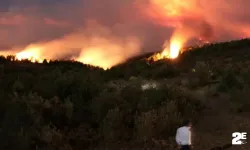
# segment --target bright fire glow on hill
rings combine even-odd
[[[22,61],[20,60],[24,60],[26,59],[31,61],[32,62],[37,62],[42,63],[43,61],[43,59],[41,57],[41,49],[38,47],[31,47],[29,48],[28,48],[16,54],[16,59]]]

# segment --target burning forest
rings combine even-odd
[[[41,62],[45,59],[71,59],[79,61],[83,63],[101,67],[106,69],[123,62],[132,57],[151,51],[158,51],[162,47],[162,52],[152,56],[156,60],[165,58],[174,59],[183,52],[185,46],[196,44],[197,41],[204,43],[250,37],[249,27],[250,23],[246,20],[250,14],[242,11],[239,8],[247,6],[249,2],[245,0],[238,0],[214,2],[208,2],[204,0],[188,0],[184,2],[177,0],[171,0],[167,1],[161,0],[139,0],[133,1],[131,0],[118,2],[113,0],[109,0],[102,3],[96,0],[78,0],[71,3],[58,3],[52,4],[48,9],[36,2],[22,6],[15,1],[8,6],[8,10],[1,11],[0,22],[1,44],[0,55],[15,55],[18,60],[28,59],[34,62]],[[60,12],[67,13],[62,16]]]

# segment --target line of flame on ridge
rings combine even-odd
[[[155,61],[168,58],[169,59],[174,59],[178,57],[183,51],[183,47],[186,43],[189,38],[188,34],[182,30],[176,30],[173,34],[170,40],[170,43],[166,42],[163,46],[163,48],[162,52],[156,54],[149,58],[149,59],[153,59],[153,61]],[[36,62],[41,63],[46,59],[50,60],[51,59],[55,59],[57,55],[49,55],[45,50],[49,48],[49,46],[44,45],[40,44],[42,45],[31,45],[27,47],[21,51],[19,51],[21,50],[9,52],[11,51],[4,51],[6,52],[5,56],[10,54],[10,53],[15,55],[17,60],[29,60],[32,62]],[[87,52],[94,52],[92,53],[85,53],[85,54],[83,58],[85,59],[80,59],[77,61],[79,61],[86,64],[95,65],[88,61],[88,60],[93,58],[95,55],[96,51],[95,49],[91,49]],[[103,66],[99,66],[106,70],[108,67]],[[115,65],[114,63],[113,66]]]
[[[169,49],[166,41],[164,45],[164,50],[161,52],[156,54],[151,57],[155,61],[162,59],[168,58],[170,59],[174,59],[178,57],[181,52],[181,50],[183,43],[179,42],[182,40],[172,39],[170,44]],[[41,63],[45,60],[43,59],[51,59],[49,58],[44,58],[41,51],[44,48],[37,46],[30,46],[19,52],[15,53],[15,55],[16,59],[20,61],[23,60],[28,60],[32,62],[36,62]],[[106,69],[108,68],[103,68]]]

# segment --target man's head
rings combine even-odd
[[[186,120],[183,122],[183,126],[192,127],[192,124],[190,120]]]

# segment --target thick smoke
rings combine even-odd
[[[136,5],[132,0],[124,0],[120,1],[110,0],[103,2],[95,0],[76,0],[71,2],[57,2],[46,4],[45,2],[41,4],[37,1],[25,1],[21,5],[20,1],[13,1],[8,10],[2,11],[0,19],[0,27],[2,54],[6,54],[6,51],[14,54],[23,50],[31,52],[35,54],[39,57],[53,59],[66,57],[106,68],[122,62],[131,57],[138,55],[144,51],[151,51],[160,46],[163,42],[171,33],[167,28],[156,25],[143,17],[139,10],[137,10]],[[39,53],[32,52],[39,50]]]
[[[103,1],[97,0],[65,0],[61,1],[57,0],[4,0],[0,2],[0,49],[2,49],[2,54],[12,54],[23,50],[27,48],[31,49],[35,47],[39,47],[41,57],[52,59],[59,58],[70,58],[95,65],[99,65],[103,67],[109,67],[122,62],[129,58],[147,51],[151,51],[160,50],[165,40],[169,40],[175,30],[175,35],[184,37],[185,42],[195,39],[199,39],[213,41],[218,41],[248,37],[250,34],[250,11],[246,10],[250,2],[247,0],[223,0],[217,1],[197,0],[119,0],[107,0]]]
[[[250,33],[249,31],[250,19],[249,20],[250,11],[246,11],[246,8],[250,2],[246,0],[224,0],[216,1],[196,0],[188,0],[184,1],[176,0],[167,0],[169,1],[161,0],[149,0],[148,9],[145,10],[146,14],[151,17],[152,21],[156,21],[159,25],[172,26],[179,30],[183,28],[187,31],[188,29],[188,34],[192,34],[192,37],[205,39],[212,41],[220,41],[241,38],[249,37]]]

